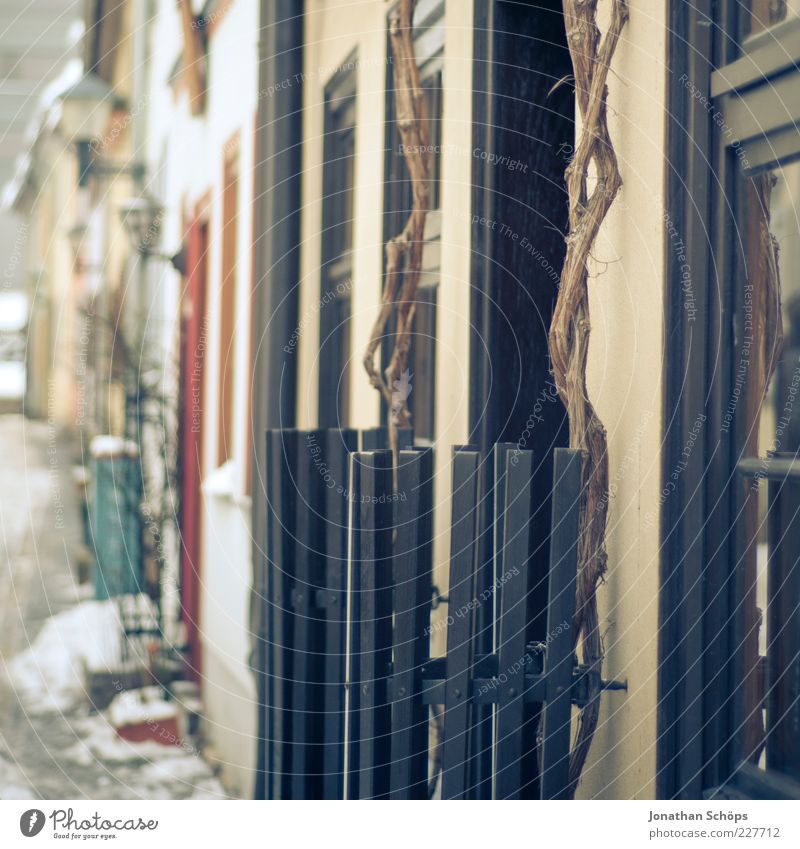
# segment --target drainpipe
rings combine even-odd
[[[301,191],[303,31],[304,0],[260,0],[259,55],[259,90],[256,141],[255,247],[253,292],[252,435],[254,442],[252,479],[252,540],[253,580],[251,607],[252,664],[255,670],[259,697],[257,769],[254,798],[275,798],[277,792],[268,770],[265,719],[266,680],[263,674],[267,642],[266,593],[266,499],[264,489],[265,473],[266,429],[295,425],[296,356],[285,353],[298,322],[298,298]]]

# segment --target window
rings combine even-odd
[[[217,465],[222,465],[233,456],[234,419],[235,319],[237,256],[239,162],[238,147],[238,137],[225,145],[226,153],[224,167],[222,205],[222,257],[220,303],[219,409]]]
[[[435,383],[437,298],[440,269],[441,205],[440,189],[441,175],[441,149],[443,105],[444,4],[428,0],[417,5],[414,20],[415,53],[420,69],[420,80],[427,97],[430,143],[432,147],[432,183],[430,191],[431,206],[426,221],[422,271],[419,283],[408,363],[410,375],[410,392],[407,401],[412,417],[415,441],[425,444],[433,440],[435,433]],[[387,75],[385,193],[384,242],[397,235],[405,224],[412,207],[411,184],[401,147],[401,138],[396,123],[392,69],[389,63]],[[383,347],[384,365],[388,364],[393,342],[388,337]]]
[[[349,426],[351,336],[350,315],[351,311],[355,140],[355,61],[351,59],[333,79],[326,92],[325,105],[323,185],[322,264],[320,301],[319,427],[342,428]]]
[[[670,109],[675,118],[670,140],[673,168],[671,196],[683,198],[669,210],[669,226],[682,235],[681,249],[671,251],[671,321],[667,408],[676,411],[667,435],[662,574],[660,780],[659,795],[681,797],[800,798],[800,411],[800,348],[798,344],[798,295],[800,291],[800,145],[797,98],[786,94],[800,88],[800,70],[789,57],[799,18],[785,20],[785,4],[729,1],[716,8],[713,32],[698,35],[705,16],[690,4],[681,4],[674,39],[691,37],[690,55],[674,41],[676,84]],[[748,37],[771,24],[769,43]],[[707,61],[713,55],[721,57],[709,78]],[[737,45],[728,32],[748,35]]]
[[[787,12],[787,0],[743,0],[742,5],[740,31],[743,36],[754,35],[785,19]]]

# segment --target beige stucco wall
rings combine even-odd
[[[30,285],[31,313],[47,313],[47,319],[38,325],[47,335],[36,340],[36,360],[44,366],[34,377],[35,412],[45,418],[56,430],[73,428],[75,424],[77,386],[74,357],[77,325],[74,255],[67,233],[75,217],[77,172],[69,147],[57,136],[52,135],[42,139],[38,155],[39,183],[33,196],[30,217],[34,224],[32,237],[28,246],[28,266],[35,276]]]
[[[663,379],[663,319],[665,240],[663,201],[665,166],[666,0],[633,0],[609,79],[609,124],[624,184],[595,246],[590,293],[592,332],[588,367],[589,393],[608,432],[610,489],[607,548],[609,556],[607,581],[599,589],[600,625],[606,653],[604,678],[628,679],[628,692],[603,695],[599,727],[580,791],[581,797],[652,798],[655,793],[658,592],[659,588],[659,514]]]

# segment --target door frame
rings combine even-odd
[[[181,353],[180,380],[182,399],[181,432],[180,555],[180,585],[181,613],[186,631],[187,659],[189,675],[198,682],[202,676],[201,613],[202,560],[202,520],[203,506],[202,491],[206,382],[206,366],[208,351],[208,321],[210,218],[210,192],[196,204],[189,228],[188,238],[187,269],[180,306],[181,314]]]

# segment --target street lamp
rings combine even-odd
[[[183,244],[175,255],[164,254],[156,250],[160,237],[161,227],[164,211],[163,206],[150,196],[144,196],[129,200],[120,207],[120,215],[133,247],[144,258],[157,258],[170,263],[180,274],[185,275],[186,267],[186,252]]]
[[[130,174],[136,181],[144,178],[144,167],[142,163],[124,164],[107,163],[95,159],[94,155],[102,146],[101,141],[107,129],[114,106],[114,97],[112,89],[96,73],[88,72],[79,81],[62,92],[58,98],[61,105],[60,127],[63,134],[74,143],[77,149],[79,166],[79,187],[86,187],[90,175],[105,176],[115,176],[119,174]]]

